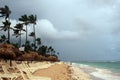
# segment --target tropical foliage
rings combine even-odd
[[[41,61],[45,60],[58,61],[58,58],[56,52],[52,46],[48,46],[41,44],[42,42],[41,43],[41,38],[37,37],[36,36],[36,32],[35,27],[36,29],[35,25],[37,24],[37,16],[32,14],[30,15],[25,14],[21,16],[18,20],[19,20],[19,24],[18,22],[15,26],[11,26],[11,23],[9,18],[11,13],[11,11],[8,6],[4,5],[6,6],[0,8],[0,17],[3,17],[4,19],[4,20],[0,26],[0,30],[6,32],[7,30],[7,36],[6,33],[0,32],[4,34],[2,36],[1,34],[0,41],[0,58],[6,59],[10,60],[10,65],[12,65],[11,62],[12,64],[11,60],[13,59],[18,60],[36,60]],[[14,36],[20,40],[16,43],[11,43],[10,38],[11,40],[12,36],[14,37]],[[25,43],[22,42],[23,38],[22,40],[22,34],[24,37],[24,31],[25,33]],[[18,49],[22,47],[25,47],[25,51],[21,51]],[[27,31],[29,26],[32,30],[32,32]],[[33,39],[33,41],[29,40],[29,38],[27,37],[32,37]],[[11,33],[10,30],[14,32],[13,33],[11,37]],[[28,33],[30,33],[29,36],[28,35]]]

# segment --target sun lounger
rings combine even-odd
[[[0,78],[2,78],[2,80],[6,79],[10,80],[14,80],[15,79],[19,76],[21,76],[19,74],[15,73],[11,73],[8,71],[6,66],[4,65],[2,65],[2,69],[4,73],[5,74],[0,74]]]
[[[22,68],[21,68],[18,66],[17,66],[20,71],[21,74],[23,78],[23,80],[51,80],[51,78],[47,77],[41,77],[32,75],[32,73],[29,68],[31,68],[24,62],[22,62],[21,66],[22,64]]]

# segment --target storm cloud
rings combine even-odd
[[[120,33],[120,9],[119,11],[120,5],[120,1],[118,0],[68,0],[30,0],[32,1],[26,0],[18,0],[20,1],[12,0],[1,0],[0,3],[0,7],[5,5],[5,4],[9,6],[12,11],[11,17],[11,21],[18,20],[19,17],[24,14],[36,14],[38,18],[37,24],[36,27],[37,32],[37,36],[41,37],[44,43],[48,45],[52,45],[55,49],[61,53],[60,56],[62,60],[120,60],[120,45],[119,47],[120,41],[120,37],[119,39]],[[30,27],[28,31],[32,31]]]

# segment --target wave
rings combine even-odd
[[[90,73],[92,75],[99,78],[106,80],[120,80],[120,77],[116,75],[109,70],[101,69],[96,68],[97,71]]]
[[[99,78],[103,80],[120,80],[120,75],[118,75],[114,73],[110,70],[109,69],[105,69],[94,67],[89,65],[76,63],[72,63],[72,66],[75,66],[80,68],[91,75],[92,76]]]

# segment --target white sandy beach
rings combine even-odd
[[[72,65],[64,62],[53,62],[55,63],[47,62],[38,62],[34,61],[31,63],[32,62],[27,63],[27,61],[22,61],[22,63],[19,63],[15,61],[12,61],[13,65],[11,68],[8,63],[4,62],[1,62],[0,65],[0,79],[3,80],[120,80],[120,76],[118,75],[113,75],[110,71],[103,69],[93,67],[86,65],[84,65],[80,64],[79,66],[73,63]]]
[[[69,66],[69,65],[62,62],[57,62],[53,63],[47,62],[35,62],[29,63],[29,64],[28,66],[27,62],[22,62],[21,64],[17,64],[14,60],[13,63],[13,67],[9,67],[8,64],[5,63],[0,66],[2,66],[1,70],[3,70],[3,74],[2,71],[0,75],[1,79],[2,80],[11,80],[9,79],[14,80],[93,80],[89,78],[91,77],[81,69],[78,68],[73,66]],[[7,70],[10,68],[11,68],[11,70]]]

